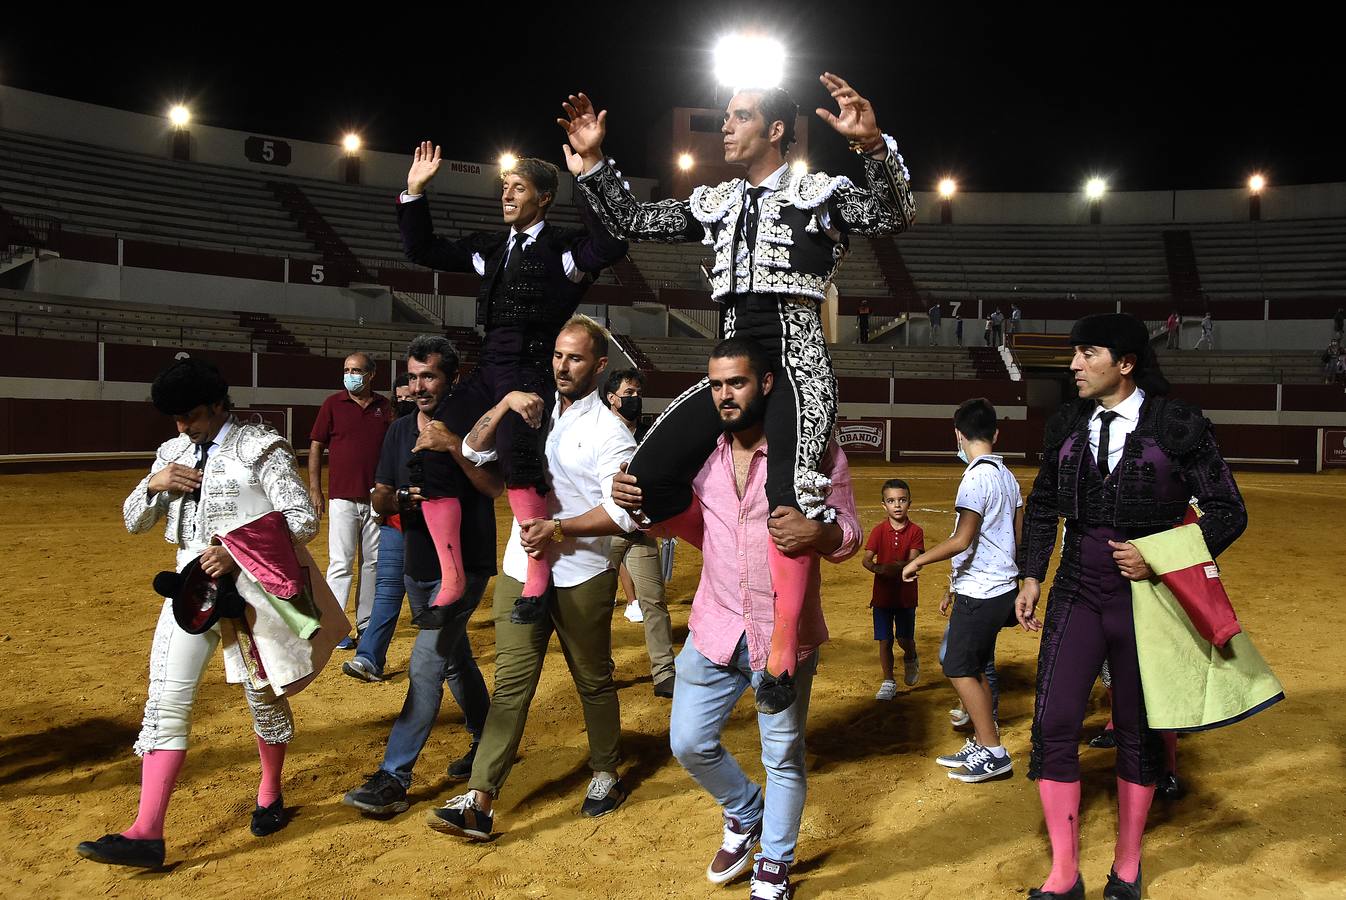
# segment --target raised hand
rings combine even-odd
[[[412,164],[407,177],[407,192],[412,195],[418,195],[422,194],[427,183],[434,177],[438,170],[441,162],[441,148],[428,141],[424,141],[415,150]]]
[[[606,131],[606,110],[597,111],[585,93],[571,94],[562,105],[566,115],[557,119],[557,123],[566,131],[568,143],[563,148],[568,169],[575,175],[580,175],[603,159],[602,144]]]
[[[840,110],[835,114],[821,107],[815,110],[816,114],[835,130],[849,141],[861,145],[867,154],[882,149],[883,143],[872,105],[860,95],[843,79],[831,73],[822,73],[820,81],[838,104]]]

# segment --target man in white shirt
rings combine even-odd
[[[553,629],[557,633],[583,707],[593,776],[580,812],[587,816],[602,816],[618,807],[627,795],[618,777],[620,726],[617,692],[612,678],[611,623],[617,576],[609,561],[609,534],[636,530],[638,524],[611,499],[612,480],[636,449],[632,434],[608,409],[595,389],[607,355],[607,335],[587,317],[574,317],[560,330],[553,351],[553,372],[557,389],[544,450],[552,488],[546,497],[548,517],[514,522],[495,592],[496,670],[490,709],[477,751],[468,790],[429,814],[428,823],[435,830],[475,840],[489,840],[493,823],[493,803],[512,768]],[[542,409],[541,399],[516,393],[506,396],[477,423],[462,444],[463,456],[481,465],[495,457],[495,430],[507,409],[535,422]],[[547,615],[537,623],[518,624],[510,618],[531,555],[544,555],[551,563],[553,589],[545,606]]]

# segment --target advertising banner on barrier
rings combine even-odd
[[[844,419],[837,422],[840,446],[848,456],[863,455],[876,455],[888,459],[888,422],[883,419]]]
[[[1346,468],[1346,429],[1332,428],[1320,429],[1320,468]]]

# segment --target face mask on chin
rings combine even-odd
[[[365,385],[365,375],[347,373],[343,377],[343,383],[346,389],[353,393],[357,393],[363,389]]]
[[[635,422],[639,420],[642,412],[643,402],[642,396],[624,396],[619,399],[619,412],[621,416],[629,422]]]

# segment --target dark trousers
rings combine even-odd
[[[764,425],[768,446],[766,490],[770,506],[794,507],[816,518],[824,508],[828,481],[817,471],[832,432],[836,414],[836,383],[815,305],[768,295],[738,296],[724,312],[722,333],[756,341],[765,349],[772,366],[774,386],[766,400]],[[658,418],[639,446],[628,468],[640,483],[643,496],[642,511],[654,522],[664,521],[687,509],[692,501],[691,482],[715,447],[724,428],[705,377],[682,394]]]
[[[549,418],[556,393],[549,363],[555,338],[548,340],[544,335],[516,327],[499,327],[489,333],[478,366],[461,381],[441,403],[434,417],[459,437],[466,436],[481,417],[510,392],[518,390],[538,394],[544,402],[543,422]],[[534,487],[543,494],[547,489],[541,430],[529,427],[517,413],[508,410],[500,421],[495,441],[503,477],[509,487]],[[459,497],[458,465],[450,452],[421,451],[413,455],[411,467],[414,483],[420,484],[426,497]]]
[[[1063,560],[1064,577],[1059,572],[1049,600],[1039,658],[1038,683],[1034,716],[1032,777],[1064,782],[1080,781],[1078,747],[1090,691],[1106,659],[1112,672],[1112,705],[1117,777],[1136,784],[1154,784],[1157,738],[1147,725],[1137,654],[1130,585],[1117,569],[1107,540],[1126,540],[1124,533],[1112,528],[1094,527],[1083,531],[1076,560]]]

